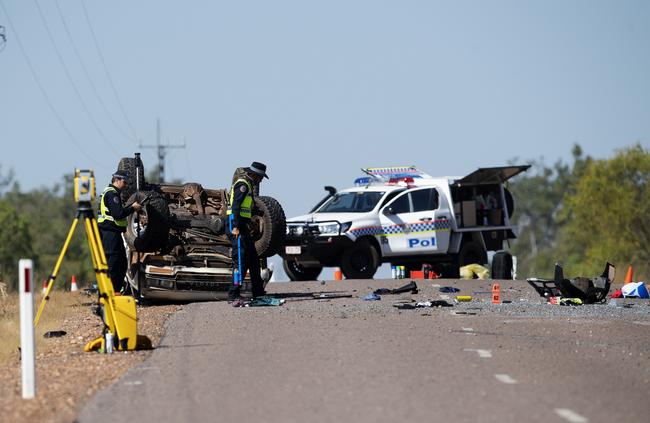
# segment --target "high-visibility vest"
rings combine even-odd
[[[240,216],[244,218],[252,218],[253,193],[253,189],[251,183],[247,180],[243,178],[240,178],[232,185],[230,193],[230,199],[227,211],[227,215],[232,215],[232,204],[234,200],[234,196],[235,192],[234,189],[236,185],[240,182],[244,182],[248,188],[246,196],[242,202],[240,208]]]
[[[127,224],[127,219],[116,219],[110,215],[110,209],[106,206],[105,199],[105,194],[108,192],[113,192],[118,195],[118,191],[112,186],[107,186],[104,190],[101,197],[100,204],[100,210],[97,221],[101,223],[105,221],[111,221],[117,226],[121,228],[126,228]]]

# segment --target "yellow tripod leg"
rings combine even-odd
[[[104,318],[104,323],[117,341],[117,350],[134,350],[138,345],[136,304],[132,296],[116,296],[110,279],[107,273],[108,269],[106,257],[100,239],[97,223],[93,217],[84,220],[88,240],[93,258],[100,296],[100,302],[103,306]],[[89,351],[102,345],[99,338],[86,345],[85,351]]]
[[[43,311],[46,303],[49,298],[49,295],[59,271],[60,267],[68,248],[75,230],[79,220],[77,216],[73,222],[67,236],[52,273],[49,277],[47,286],[45,294],[40,304],[34,320],[34,328],[39,324],[40,317]]]

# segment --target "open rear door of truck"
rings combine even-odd
[[[530,168],[530,165],[521,165],[517,166],[507,166],[499,167],[481,168],[456,181],[451,185],[459,187],[463,186],[482,185],[499,184],[505,182],[509,179]]]

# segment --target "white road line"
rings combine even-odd
[[[561,409],[559,408],[554,410],[558,415],[567,421],[571,423],[586,423],[590,421],[585,417],[580,415],[573,411],[569,409]]]
[[[142,367],[131,369],[134,371],[147,371],[152,370],[159,371],[161,370],[157,367],[152,366],[150,367]]]
[[[126,386],[136,386],[141,385],[144,383],[141,381],[138,380],[134,381],[127,381],[123,383]]]
[[[492,358],[492,355],[491,350],[477,349],[465,349],[462,351],[471,352],[477,352],[480,358]]]
[[[506,374],[496,374],[494,375],[497,380],[505,384],[517,384],[518,382],[510,376]]]

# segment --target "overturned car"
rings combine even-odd
[[[224,189],[206,189],[199,183],[171,184],[147,184],[144,177],[144,169],[138,153],[135,158],[123,158],[117,167],[129,175],[128,187],[122,194],[127,203],[138,202],[144,206],[141,210],[129,216],[125,238],[128,260],[127,280],[132,289],[140,298],[187,301],[227,299],[227,290],[232,282],[232,271],[233,263],[230,243],[225,233],[228,202],[228,191]],[[266,259],[276,254],[283,245],[286,228],[285,215],[280,203],[272,197],[259,196],[259,186],[254,186],[254,214],[251,223],[265,286],[271,276]],[[250,279],[247,275],[242,284],[242,295],[250,295],[251,289]],[[244,170],[240,167],[235,173],[234,178],[239,177]]]

